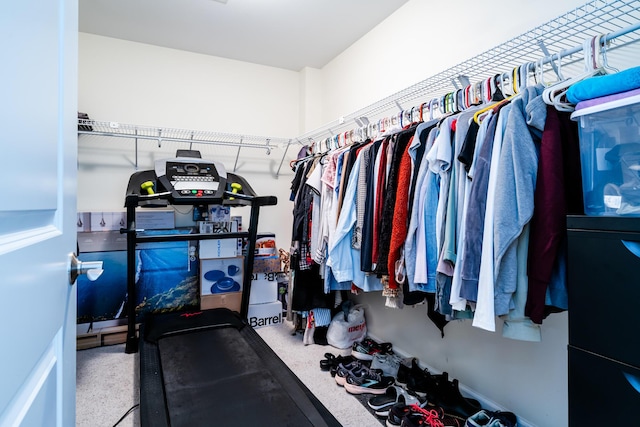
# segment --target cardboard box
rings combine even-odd
[[[248,310],[248,324],[255,329],[268,326],[276,326],[282,324],[282,305],[279,300],[274,302],[263,304],[250,304]]]
[[[271,256],[277,256],[277,250],[275,238],[275,235],[266,236],[260,237],[256,240],[255,249],[255,253],[256,257]]]
[[[240,312],[242,296],[242,292],[232,292],[228,293],[211,295],[205,295],[201,296],[201,309],[226,308],[238,312]]]
[[[237,239],[212,239],[210,240],[201,240],[200,243],[199,255],[200,259],[228,258],[237,256]]]
[[[249,304],[260,304],[273,302],[278,300],[278,285],[274,275],[273,280],[251,280],[251,289],[249,301]]]
[[[278,273],[281,269],[281,263],[279,258],[276,254],[275,256],[262,256],[254,258],[253,269],[253,273]]]
[[[205,259],[200,259],[200,296],[241,291],[243,280],[243,269],[244,257],[233,257],[231,258]]]

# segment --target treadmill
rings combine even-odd
[[[249,184],[240,176],[226,172],[222,164],[201,158],[198,151],[178,150],[176,158],[157,160],[154,170],[136,172],[130,177],[125,198],[128,226],[120,231],[127,234],[127,305],[128,325],[125,352],[130,353],[140,352],[140,425],[149,427],[248,426],[298,427],[309,426],[337,427],[341,425],[262,339],[248,323],[247,319],[254,253],[260,207],[275,205],[278,199],[272,196],[257,196]],[[247,238],[249,248],[244,260],[243,292],[240,313],[225,308],[146,314],[140,323],[139,336],[136,332],[136,312],[135,253],[137,243],[213,239]],[[136,229],[135,218],[136,208],[165,207],[169,205],[209,205],[250,206],[250,223],[247,231],[234,233],[146,235]]]

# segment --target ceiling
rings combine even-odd
[[[306,67],[321,68],[390,15],[409,0],[79,0],[79,30],[83,32],[259,64],[298,71]]]

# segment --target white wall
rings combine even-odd
[[[479,1],[453,0],[434,2],[419,0],[411,0],[396,12],[323,68],[323,113],[324,123],[331,122],[339,117],[353,112],[475,56],[585,3],[585,0],[542,0],[538,1],[518,0],[507,2],[496,0]],[[402,105],[406,110],[412,106]]]
[[[321,70],[306,69],[299,73],[80,33],[79,72],[79,110],[88,113],[93,119],[147,125],[262,135],[293,137],[350,113],[484,51],[555,17],[580,4],[582,0],[497,1],[474,2],[461,0],[443,2],[411,1]],[[439,371],[445,371],[476,392],[540,427],[561,427],[567,424],[566,368],[567,318],[565,314],[555,315],[544,321],[542,343],[524,343],[503,339],[500,335],[473,328],[468,322],[453,322],[446,327],[444,340],[427,318],[425,306],[396,310],[384,308],[382,296],[376,293],[359,298],[369,305],[368,318],[371,334],[394,343],[397,348]],[[78,210],[98,211],[122,209],[127,180],[134,171],[133,141],[80,137]],[[292,144],[278,179],[273,177],[282,157],[282,150],[276,150],[267,158],[260,152],[242,152],[238,172],[246,178],[260,195],[277,195],[280,205],[263,210],[260,230],[276,232],[279,247],[289,248],[292,206],[288,199],[291,174],[288,164],[300,147]],[[172,155],[177,147],[166,143],[160,150],[155,142],[140,142],[139,169],[152,169],[154,159]],[[218,147],[202,151],[204,155],[217,156],[232,170],[236,151]]]
[[[412,0],[334,60],[323,69],[323,120],[329,122],[350,113],[485,51],[584,3],[580,0],[562,1],[542,0],[534,2],[522,0],[509,2],[490,0],[479,2],[452,0],[445,2],[429,2],[421,0]],[[544,321],[542,343],[519,342],[502,338],[500,321],[495,334],[474,328],[466,321],[455,321],[446,326],[444,340],[426,315],[426,306],[406,307],[402,310],[386,308],[379,292],[357,298],[368,306],[367,315],[370,334],[384,341],[390,341],[402,353],[416,357],[425,365],[437,371],[446,371],[475,393],[501,407],[514,412],[530,424],[542,427],[563,427],[567,425],[567,353],[568,333],[566,313],[553,315]]]
[[[82,33],[79,38],[79,110],[98,121],[113,121],[126,124],[277,137],[291,137],[299,134],[300,73],[280,69]],[[129,176],[136,171],[135,140],[82,135],[79,140],[78,211],[123,211],[124,196]],[[240,154],[236,173],[244,177],[259,195],[273,195],[278,197],[278,207],[264,207],[261,213],[259,230],[276,232],[279,247],[289,248],[291,229],[290,221],[292,204],[288,201],[291,171],[286,160],[278,179],[274,178],[284,152],[276,147],[270,155],[258,149],[243,149]],[[177,148],[188,148],[187,144],[164,142],[160,148],[156,141],[139,140],[138,170],[153,169],[155,159],[174,156]],[[205,157],[221,161],[229,172],[233,172],[237,150],[229,147],[195,145]],[[248,226],[248,209],[242,208],[233,214],[246,216],[244,223]],[[291,157],[296,154],[300,146],[292,146],[289,150]]]

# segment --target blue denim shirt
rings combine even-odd
[[[331,269],[325,277],[325,290],[327,286],[332,290],[350,290],[352,282],[359,288],[365,291],[382,290],[382,285],[379,279],[374,275],[367,275],[360,268],[361,250],[352,247],[354,231],[357,218],[356,205],[358,174],[362,158],[358,157],[355,162],[346,187],[342,207],[332,243],[328,250],[327,267]]]

